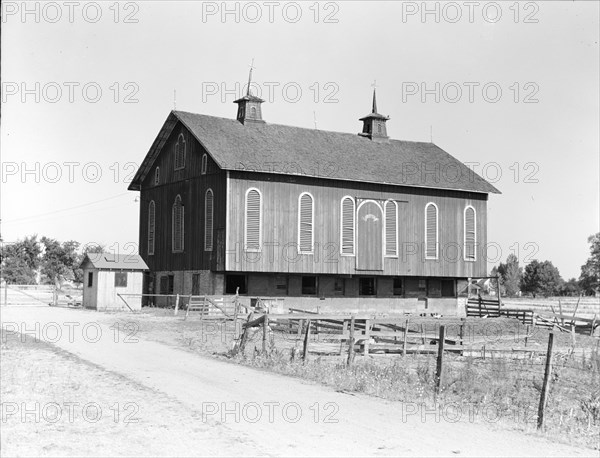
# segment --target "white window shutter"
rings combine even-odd
[[[476,218],[475,209],[472,207],[468,207],[465,209],[464,220],[464,246],[465,260],[470,260],[474,261],[476,258],[475,250],[476,242]]]
[[[213,230],[214,208],[214,200],[213,193],[211,189],[206,191],[205,200],[205,238],[204,243],[205,247],[205,251],[213,251]]]
[[[354,255],[354,246],[355,214],[354,201],[349,197],[345,197],[342,202],[341,229],[341,254]]]
[[[260,241],[261,213],[261,196],[258,190],[252,189],[246,194],[246,228],[245,239],[246,241],[245,246],[246,250],[255,251],[260,251],[261,245]]]
[[[438,245],[437,247],[438,239],[438,211],[436,205],[429,203],[426,208],[426,258],[433,259],[437,259],[438,255]]]
[[[386,245],[386,256],[397,256],[397,206],[396,202],[388,201],[385,205],[385,215],[386,219],[385,223]]]
[[[301,195],[299,205],[299,251],[302,253],[309,253],[313,252],[313,197],[309,194],[306,193]]]

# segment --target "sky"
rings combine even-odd
[[[263,116],[267,122],[357,134],[361,128],[360,118],[370,112],[373,84],[377,87],[378,112],[390,116],[387,134],[396,139],[433,142],[475,170],[503,193],[491,195],[488,204],[488,264],[490,268],[514,252],[524,266],[533,259],[552,261],[565,279],[578,276],[590,252],[587,237],[599,231],[599,29],[599,2],[236,2],[2,2],[1,40],[2,107],[0,130],[2,172],[0,192],[1,237],[6,244],[33,234],[89,244],[100,243],[117,252],[137,252],[139,203],[127,186],[172,108],[234,119],[237,99],[243,89],[253,60],[253,91],[264,99]]]

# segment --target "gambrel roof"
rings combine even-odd
[[[326,179],[455,190],[483,193],[500,193],[497,189],[462,163],[433,143],[392,140],[385,142],[376,142],[355,134],[334,132],[267,123],[254,125],[244,125],[236,120],[179,111],[172,111],[130,185],[129,190],[139,190],[143,181],[147,175],[174,127],[179,120],[208,152],[221,169],[308,176]]]

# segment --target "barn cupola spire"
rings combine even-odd
[[[390,138],[387,136],[386,121],[391,119],[387,116],[382,115],[377,112],[376,91],[376,84],[374,81],[373,86],[373,93],[372,112],[359,120],[363,122],[363,130],[359,135],[370,139],[374,141],[386,141]]]
[[[234,101],[234,103],[238,104],[237,119],[239,122],[245,125],[250,125],[258,123],[262,123],[266,122],[262,118],[261,104],[265,101],[258,97],[254,96],[251,92],[252,72],[253,70],[254,58],[250,66],[248,84],[246,94],[242,97]]]

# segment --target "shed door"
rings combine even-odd
[[[376,202],[368,200],[360,204],[357,213],[357,245],[356,270],[383,270],[383,213],[381,208]]]

